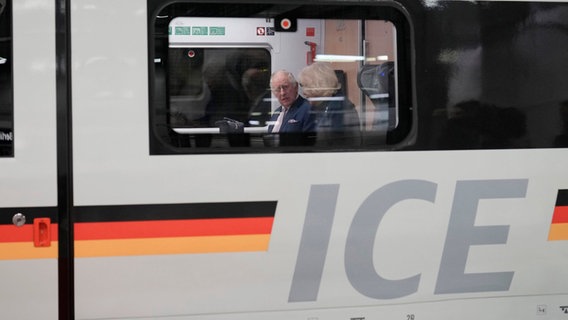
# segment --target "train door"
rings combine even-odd
[[[58,246],[58,216],[56,120],[55,13],[54,1],[21,1],[1,0],[0,5],[0,273],[0,319],[56,319],[58,315]]]

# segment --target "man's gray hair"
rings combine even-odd
[[[297,81],[292,73],[284,69],[282,69],[277,71],[272,74],[270,80],[270,85],[272,89],[272,82],[274,77],[279,74],[284,74],[288,77],[288,81],[293,85],[296,86],[298,82]]]

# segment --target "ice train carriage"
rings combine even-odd
[[[374,1],[266,1],[0,0],[0,315],[2,319],[496,319],[563,319],[568,313],[568,261],[566,142],[568,8],[564,2]],[[265,75],[283,67],[296,74],[312,61],[328,59],[342,79],[344,94],[357,107],[361,134],[357,143],[338,146],[319,143],[289,146],[266,145],[266,113],[251,118],[251,99],[242,95],[245,74]],[[241,133],[228,133],[215,123],[226,116],[245,124]],[[262,78],[269,111],[278,106]]]

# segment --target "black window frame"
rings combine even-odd
[[[282,1],[265,3],[226,1],[219,2],[211,1],[190,1],[148,0],[148,25],[149,101],[150,155],[181,154],[255,153],[291,152],[374,151],[402,149],[415,141],[416,125],[416,113],[413,80],[413,54],[412,25],[408,13],[394,2],[384,3],[359,2],[355,4],[342,1],[329,1],[325,3],[309,4]],[[156,69],[157,50],[168,46],[168,31],[169,21],[176,17],[188,16],[216,18],[231,17],[258,17],[259,12],[268,12],[271,18],[276,18],[282,9],[290,17],[298,19],[340,19],[373,20],[386,20],[392,22],[397,31],[396,39],[397,61],[397,95],[399,110],[398,116],[399,124],[394,130],[388,132],[382,143],[369,142],[353,148],[330,148],[310,146],[293,146],[274,148],[252,148],[248,147],[224,148],[176,148],[163,141],[158,131],[169,131],[161,133],[175,138],[176,134],[167,128],[160,128],[160,117],[164,117],[164,110],[160,110],[155,107],[160,99],[164,99],[163,93],[156,91],[155,76],[160,71]]]

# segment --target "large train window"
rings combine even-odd
[[[13,146],[14,136],[13,131],[13,119],[12,68],[12,44],[11,15],[10,0],[0,0],[0,157],[13,157]]]
[[[395,149],[412,139],[413,113],[410,83],[410,27],[402,12],[393,7],[377,6],[234,4],[210,3],[204,4],[178,3],[161,6],[159,0],[149,1],[150,41],[150,154],[347,151]]]

